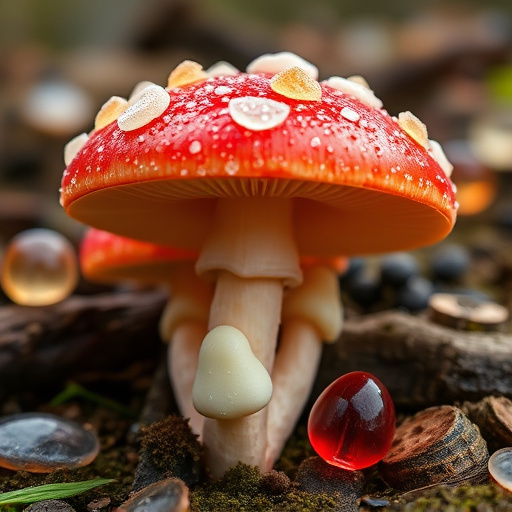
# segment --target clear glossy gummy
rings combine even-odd
[[[72,245],[64,236],[52,230],[46,229],[30,229],[20,233],[13,238],[7,247],[3,261],[1,279],[1,284],[5,293],[12,301],[21,305],[32,306],[42,306],[51,304],[61,301],[71,294],[77,283],[78,277],[78,266],[75,251]]]
[[[378,379],[369,373],[359,371],[346,374],[339,378],[324,390],[313,406],[309,417],[308,433],[311,444],[320,457],[330,464],[349,470],[356,470],[368,467],[380,461],[390,449],[395,429],[395,415],[393,403],[388,391]]]
[[[22,470],[40,473],[52,472],[58,469],[69,469],[84,466],[93,461],[99,450],[99,443],[97,437],[77,423],[51,414],[41,413],[23,413],[5,417],[0,419],[0,466],[14,470]]]
[[[489,458],[488,465],[489,472],[492,477],[499,485],[512,492],[512,447],[507,447],[497,451]]]

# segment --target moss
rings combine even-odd
[[[384,509],[391,511],[422,512],[429,512],[442,510],[446,512],[454,512],[465,511],[469,512],[484,511],[499,511],[503,512],[512,511],[512,501],[511,494],[495,484],[492,483],[483,485],[467,485],[454,488],[445,486],[439,486],[422,492],[421,496],[417,496],[413,501],[412,496],[416,495],[410,493]]]
[[[208,484],[191,492],[191,511],[198,512],[216,510],[221,510],[224,512],[238,511],[249,512],[260,512],[272,510],[273,503],[270,498],[261,491],[261,476],[257,468],[240,463],[238,465],[227,471],[222,479]]]
[[[312,494],[301,491],[282,473],[274,471],[261,475],[257,468],[240,463],[228,471],[221,480],[193,489],[191,493],[191,512],[207,512],[215,510],[226,512],[263,512],[267,511],[278,512],[310,512],[336,510],[336,499],[323,494]]]
[[[176,460],[180,461],[186,458],[190,458],[195,461],[200,461],[202,457],[202,448],[195,435],[190,428],[188,420],[176,415],[171,415],[161,421],[153,423],[143,428],[141,432],[141,445],[142,451],[156,455],[154,462],[157,467],[164,469],[176,464]]]
[[[161,421],[150,424],[142,429],[140,438],[141,446],[140,463],[136,472],[133,486],[134,490],[138,490],[158,480],[171,477],[181,478],[188,486],[196,484],[202,480],[204,471],[202,462],[203,456],[203,448],[190,428],[188,420],[176,415],[171,415]]]

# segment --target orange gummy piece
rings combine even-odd
[[[191,84],[208,78],[208,74],[203,69],[201,65],[193,61],[185,60],[176,67],[170,74],[168,78],[167,88],[171,89],[182,86]]]
[[[320,85],[317,81],[312,79],[304,70],[299,67],[292,67],[281,72],[273,77],[271,81],[271,87],[273,91],[286,97],[291,99],[311,101],[320,101],[322,93]]]

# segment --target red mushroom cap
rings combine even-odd
[[[323,83],[317,83],[320,100],[294,99],[273,90],[273,77],[267,73],[211,77],[168,90],[169,103],[162,113],[142,126],[123,131],[117,120],[94,132],[68,165],[62,180],[61,202],[68,214],[81,222],[126,236],[158,243],[199,249],[210,228],[216,199],[220,197],[263,196],[294,198],[294,230],[299,253],[311,256],[355,255],[415,248],[437,242],[451,231],[457,216],[453,185],[431,152],[409,135],[386,111]],[[257,112],[256,120],[263,128],[242,120],[247,112]]]
[[[197,253],[167,246],[162,246],[123,237],[101,230],[91,228],[86,231],[81,243],[79,256],[82,273],[84,277],[93,281],[113,284],[122,280],[134,280],[141,282],[159,284],[165,281],[166,277],[182,263],[196,262]]]

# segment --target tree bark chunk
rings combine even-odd
[[[111,372],[125,368],[131,363],[151,360],[156,357],[161,346],[158,334],[158,321],[165,302],[165,293],[158,291],[131,292],[98,294],[89,296],[73,296],[58,304],[42,307],[27,307],[15,305],[0,306],[0,391],[5,394],[25,391],[46,389],[89,372]]]
[[[477,401],[489,395],[502,395],[512,399],[512,335],[501,333],[460,331],[435,324],[425,317],[412,315],[393,310],[375,314],[347,319],[342,335],[335,345],[325,345],[321,364],[312,399],[319,395],[323,389],[342,374],[358,370],[370,372],[379,378],[390,392],[396,406],[416,410],[435,405],[467,401]]]

